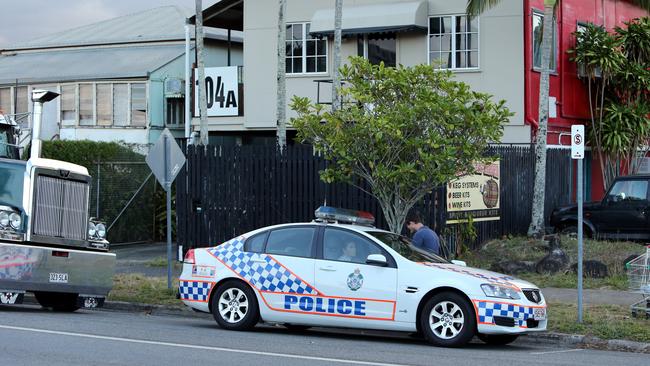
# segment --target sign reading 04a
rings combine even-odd
[[[462,222],[471,216],[474,221],[488,221],[500,219],[500,162],[496,161],[488,164],[473,164],[477,173],[470,175],[461,175],[456,179],[448,183],[447,188],[447,223],[452,224]]]
[[[207,115],[211,117],[216,116],[237,116],[239,113],[239,89],[238,66],[230,67],[217,67],[205,68],[205,85],[207,105]],[[194,88],[194,99],[195,103],[194,115],[199,116],[198,95],[198,88]],[[198,86],[198,79],[194,84]],[[196,68],[195,75],[197,75]]]

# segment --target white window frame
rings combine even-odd
[[[470,67],[462,68],[456,67],[456,32],[456,25],[457,17],[462,16],[468,16],[465,14],[460,14],[446,14],[432,15],[428,17],[426,44],[427,52],[427,61],[428,65],[431,65],[431,54],[432,52],[430,48],[431,24],[431,19],[436,18],[451,17],[452,21],[451,27],[452,33],[451,32],[452,39],[450,52],[452,56],[452,67],[448,68],[440,68],[436,67],[436,70],[463,71],[480,71],[481,61],[481,33],[480,17],[476,15],[477,26],[478,30],[477,35],[478,48],[477,49],[478,62],[476,67]]]
[[[534,49],[535,45],[534,24],[534,18],[536,15],[542,17],[542,23],[543,25],[545,15],[543,11],[537,9],[533,9],[531,19],[531,62],[532,70],[538,72],[542,72],[542,67],[535,66],[535,62]],[[550,71],[551,74],[558,74],[559,52],[559,44],[558,35],[559,31],[556,19],[554,16],[553,27],[553,44],[554,56],[554,67]],[[541,42],[540,45],[541,48]]]
[[[293,72],[290,73],[286,72],[286,66],[285,69],[285,75],[288,77],[300,76],[323,75],[329,75],[329,63],[330,61],[329,56],[330,52],[329,47],[329,41],[328,37],[324,37],[318,40],[325,42],[325,48],[326,52],[325,56],[326,62],[326,70],[323,72],[307,72],[307,25],[312,23],[310,22],[287,22],[285,26],[298,25],[298,24],[302,25],[302,39],[303,53],[301,57],[302,61],[302,68],[303,72],[299,73]],[[287,59],[286,52],[285,54],[285,64]],[[286,40],[285,38],[285,50],[286,48]],[[286,33],[286,27],[285,30]]]
[[[95,82],[84,82],[62,83],[57,85],[60,92],[63,86],[75,86],[75,105],[76,109],[74,125],[63,125],[63,121],[61,118],[61,101],[59,97],[58,104],[58,118],[61,128],[74,128],[97,129],[111,129],[109,128],[128,129],[145,129],[149,127],[150,123],[149,119],[150,115],[149,108],[149,83],[145,80],[137,81],[116,80]],[[114,115],[111,125],[97,125],[97,84],[107,84],[111,85],[111,104],[114,104],[114,99],[113,84],[125,84],[127,87],[127,100],[128,106],[127,125],[121,126],[115,126]],[[132,126],[132,111],[131,88],[132,84],[145,84],[145,124],[142,126]],[[92,85],[93,98],[92,102],[93,108],[93,125],[80,125],[80,107],[79,86],[80,84]]]

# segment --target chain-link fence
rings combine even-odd
[[[108,239],[112,244],[153,241],[158,239],[160,232],[164,232],[164,210],[162,219],[159,211],[161,204],[164,209],[164,192],[153,177],[149,168],[144,160],[144,156],[135,156],[131,155],[122,160],[108,161],[95,161],[89,171],[93,181],[90,194],[90,216],[106,221],[108,229]]]

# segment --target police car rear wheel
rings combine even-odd
[[[258,321],[259,315],[259,311],[257,301],[253,292],[247,285],[237,281],[229,281],[219,287],[212,300],[212,312],[215,319],[219,326],[225,329],[234,330],[247,330],[253,328]]]
[[[505,345],[509,344],[513,342],[517,339],[519,335],[510,335],[506,334],[504,335],[482,334],[478,333],[478,338],[482,341],[490,345]]]
[[[447,347],[457,347],[462,346],[469,342],[474,335],[476,327],[476,320],[471,307],[467,300],[455,293],[449,292],[445,292],[436,295],[427,301],[420,316],[420,325],[426,339],[433,345]]]

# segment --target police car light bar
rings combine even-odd
[[[375,219],[373,215],[368,212],[345,209],[326,206],[320,206],[315,212],[316,218],[321,220],[336,221],[342,223],[349,223],[363,225],[374,225]]]

